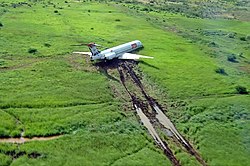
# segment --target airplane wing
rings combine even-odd
[[[87,55],[91,56],[92,55],[91,52],[73,52],[73,54],[78,54]]]
[[[117,58],[120,59],[129,59],[138,60],[140,58],[148,58],[153,59],[153,57],[148,56],[144,56],[136,54],[129,53],[125,53],[123,54]]]

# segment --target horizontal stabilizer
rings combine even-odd
[[[91,52],[73,52],[73,54],[78,54],[87,55],[91,56],[92,55]]]
[[[141,58],[148,58],[153,59],[153,57],[140,55],[137,54],[125,53],[123,54],[117,58],[120,59],[126,59],[137,60]]]

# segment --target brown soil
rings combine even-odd
[[[130,97],[133,106],[136,111],[136,115],[138,116],[140,120],[147,129],[150,134],[154,139],[156,144],[161,148],[166,156],[167,156],[174,166],[181,165],[171,150],[166,142],[159,136],[160,134],[155,130],[158,126],[162,127],[159,129],[163,131],[167,129],[172,134],[165,134],[171,137],[175,143],[177,139],[178,144],[183,146],[189,154],[194,156],[201,165],[206,166],[206,163],[199,154],[193,147],[178,131],[174,125],[169,118],[165,115],[163,110],[160,104],[147,93],[139,77],[136,73],[134,69],[138,62],[133,61],[111,60],[113,61],[101,62],[96,64],[99,69],[106,70],[112,70],[117,69],[120,77],[120,81],[123,86]],[[130,85],[135,85],[132,87],[126,85]]]
[[[19,143],[17,144],[33,141],[44,141],[49,140],[56,139],[62,136],[60,135],[56,135],[58,136],[41,137],[25,138],[26,137],[14,138],[0,138],[0,142],[11,143]]]

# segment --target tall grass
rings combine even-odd
[[[249,22],[230,20],[221,20],[196,19],[160,12],[138,13],[118,5],[97,3],[98,2],[50,1],[28,2],[29,5],[18,4],[18,1],[13,0],[3,3],[7,6],[0,6],[1,21],[4,25],[0,30],[0,57],[1,61],[0,72],[0,137],[19,137],[23,129],[26,137],[55,135],[62,134],[66,135],[55,140],[40,142],[36,141],[23,144],[19,146],[0,143],[0,161],[6,165],[10,164],[17,165],[27,164],[34,165],[108,165],[114,163],[114,165],[159,165],[170,164],[161,152],[157,151],[146,131],[142,130],[134,115],[130,113],[121,113],[121,100],[114,99],[111,93],[110,84],[107,78],[85,63],[85,59],[71,63],[71,51],[87,51],[87,48],[69,46],[77,43],[94,42],[109,47],[137,39],[142,41],[144,48],[139,54],[154,56],[154,60],[147,60],[139,65],[145,75],[149,84],[155,84],[162,89],[158,93],[167,93],[168,99],[156,98],[161,104],[166,105],[163,101],[168,101],[169,107],[168,113],[184,135],[192,140],[209,164],[214,165],[223,165],[228,162],[232,165],[244,165],[249,162],[248,141],[247,131],[249,127],[249,95],[241,95],[237,94],[235,87],[239,85],[250,89],[249,69],[247,65],[249,58],[248,41],[241,41],[239,37],[248,35]],[[32,159],[25,154],[12,162],[9,152],[38,152],[42,154],[40,158]],[[240,63],[230,63],[224,54],[230,52],[235,54]],[[219,68],[223,68],[228,75],[221,75],[214,71]],[[177,157],[182,159],[183,153],[175,150]],[[235,33],[234,38],[227,37],[224,33]],[[34,53],[29,53],[30,48],[38,50]],[[182,162],[191,164],[183,158]],[[212,41],[216,47],[211,47]]]

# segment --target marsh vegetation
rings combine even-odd
[[[204,158],[209,165],[247,165],[249,158],[250,102],[249,90],[250,86],[250,59],[249,2],[245,0],[221,1],[211,3],[203,1],[99,1],[76,1],[42,0],[38,1],[0,0],[0,138],[20,138],[24,130],[24,137],[28,138],[61,135],[58,139],[43,141],[32,141],[21,144],[0,143],[0,165],[116,165],[171,165],[169,161],[157,147],[145,129],[139,122],[132,109],[130,100],[119,81],[118,76],[112,70],[102,71],[83,56],[71,55],[72,51],[88,51],[83,47],[72,47],[71,44],[94,42],[109,47],[137,39],[142,41],[145,48],[138,53],[150,56],[155,56],[154,60],[147,60],[139,63],[136,70],[147,90],[165,109],[167,114],[175,124],[177,128],[194,146]],[[181,165],[193,165],[197,164],[191,156],[186,154],[182,148],[176,146],[170,141],[169,145]]]

